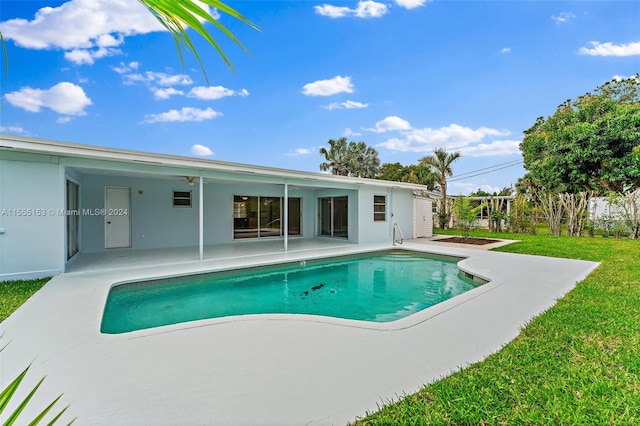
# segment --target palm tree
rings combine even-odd
[[[419,160],[420,165],[428,166],[435,170],[440,176],[441,201],[440,206],[439,217],[441,229],[446,229],[451,213],[447,203],[446,191],[447,189],[447,178],[453,175],[451,164],[462,156],[460,151],[456,151],[448,154],[445,148],[437,148],[433,150],[434,155],[425,156]]]
[[[329,147],[328,151],[325,147],[320,148],[319,153],[324,156],[326,161],[320,164],[320,170],[325,171],[330,170],[333,175],[373,178],[377,176],[380,170],[380,162],[377,150],[367,146],[365,142],[348,142],[344,136],[336,140],[331,139],[328,141]]]
[[[347,161],[348,153],[347,139],[343,137],[336,140],[332,139],[328,140],[329,150],[324,147],[320,148],[319,153],[325,157],[326,162],[320,164],[320,171],[326,171],[330,170],[333,175],[347,176],[349,173]]]
[[[138,0],[146,7],[171,34],[179,54],[182,65],[184,66],[182,47],[192,52],[196,58],[208,84],[208,78],[200,58],[186,30],[187,28],[191,28],[211,45],[223,59],[229,68],[233,71],[233,66],[216,41],[198,18],[210,23],[216,27],[246,52],[249,53],[239,40],[223,25],[194,0]],[[257,26],[241,14],[220,0],[198,0],[201,2],[244,23],[254,29],[259,30]],[[8,60],[2,35],[0,32],[0,43],[3,53],[3,57],[5,64],[5,73],[8,69]]]
[[[350,176],[354,176],[368,178],[373,178],[377,176],[380,170],[380,162],[377,151],[372,147],[367,146],[365,142],[361,141],[359,142],[350,142],[348,146],[348,160]]]
[[[436,183],[440,178],[438,174],[430,167],[420,164],[416,165],[410,165],[405,168],[405,174],[401,177],[400,181],[419,184],[427,186],[428,189],[432,190],[436,188]]]
[[[377,177],[380,172],[380,161],[377,150],[368,146],[362,158],[360,174],[360,177],[371,178]]]

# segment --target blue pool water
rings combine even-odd
[[[108,296],[100,329],[104,333],[113,334],[197,320],[237,315],[274,313],[307,314],[376,322],[388,322],[402,318],[465,292],[477,286],[473,281],[460,275],[455,259],[437,259],[420,253],[401,250],[369,254],[233,271],[113,286]]]

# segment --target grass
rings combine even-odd
[[[44,279],[9,281],[0,281],[0,323],[4,320],[45,284],[50,278],[44,278]]]
[[[530,322],[516,339],[483,361],[440,380],[356,422],[357,425],[521,425],[533,424],[592,425],[640,425],[640,241],[603,238],[552,237],[544,235],[498,234],[476,231],[472,236],[515,239],[522,242],[501,247],[498,251],[599,261],[601,265],[553,307]],[[448,231],[453,235],[459,235],[460,231]]]

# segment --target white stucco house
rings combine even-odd
[[[431,198],[413,194],[426,188],[420,185],[346,177],[168,155],[109,148],[6,135],[0,135],[0,280],[42,277],[64,273],[69,265],[85,253],[193,247],[194,258],[202,260],[205,246],[223,244],[257,244],[263,240],[282,240],[282,251],[288,251],[288,242],[294,239],[333,238],[356,244],[392,242],[394,223],[400,228],[405,238],[427,237],[432,235]]]

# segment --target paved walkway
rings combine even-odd
[[[208,263],[190,262],[66,274],[52,279],[45,287],[0,325],[3,341],[11,343],[0,355],[0,384],[6,384],[33,359],[25,389],[44,375],[48,376],[31,404],[41,408],[63,391],[62,405],[71,404],[64,420],[77,416],[77,425],[191,425],[342,425],[403,394],[417,391],[421,386],[486,357],[517,336],[520,327],[555,303],[598,265],[590,262],[491,252],[408,241],[402,248],[466,257],[458,266],[491,282],[450,300],[393,323],[377,324],[307,316],[277,315],[214,319],[116,335],[99,334],[101,315],[109,288],[115,282],[146,277],[187,273],[203,268],[215,269],[245,264],[311,258],[313,251],[229,259]],[[343,252],[381,248],[353,246],[334,250]]]

